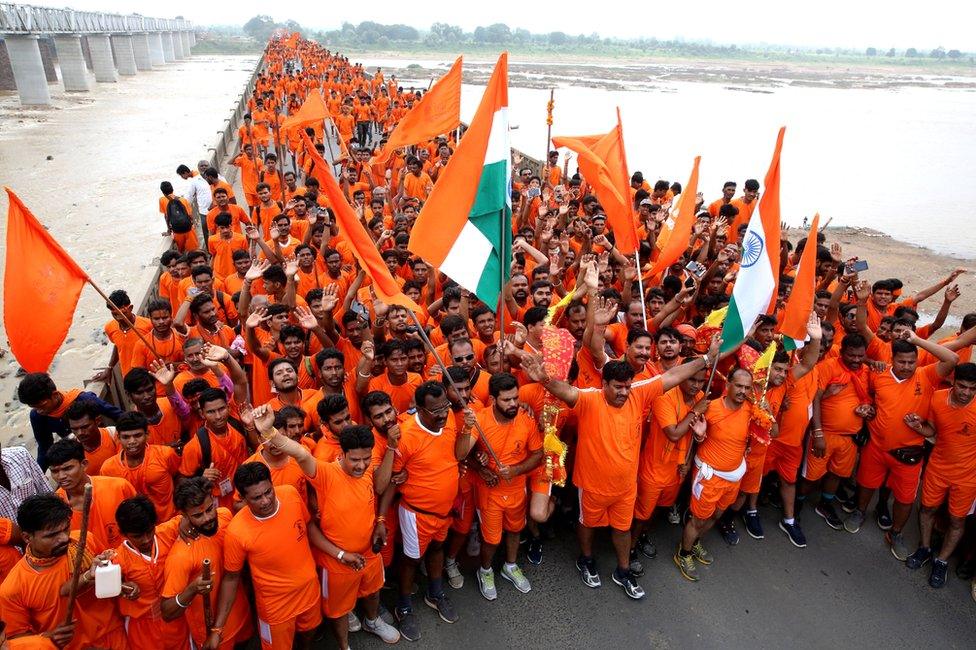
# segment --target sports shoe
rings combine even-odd
[[[643,599],[645,595],[643,588],[638,585],[632,572],[629,570],[623,574],[618,567],[612,572],[611,577],[614,583],[622,587],[626,595],[632,599],[637,600]]]
[[[781,519],[778,525],[780,529],[787,535],[790,542],[797,548],[805,548],[807,545],[806,539],[798,523],[789,524]]]
[[[656,558],[657,552],[656,546],[651,542],[647,536],[642,534],[638,539],[636,548],[648,559],[652,559]]]
[[[401,636],[408,641],[418,641],[421,636],[419,623],[411,607],[397,607],[395,610],[395,616],[398,623]]]
[[[454,589],[459,589],[463,587],[464,582],[464,578],[460,571],[459,566],[456,560],[450,560],[445,563],[444,571],[448,579],[448,584]]]
[[[362,629],[362,625],[360,620],[355,613],[355,611],[350,611],[347,616],[348,628],[348,632],[357,632]]]
[[[669,510],[667,515],[669,523],[673,525],[679,525],[681,522],[681,514],[677,503],[671,506]]]
[[[631,549],[629,557],[629,571],[636,577],[640,577],[644,575],[644,567],[639,557],[636,549]]]
[[[853,513],[851,513],[843,525],[844,529],[848,532],[853,534],[858,532],[863,524],[865,519],[864,513],[856,509]]]
[[[699,563],[706,566],[712,564],[714,560],[713,556],[707,551],[700,540],[696,541],[691,550],[693,558]]]
[[[834,530],[839,530],[844,527],[844,524],[837,514],[832,501],[825,501],[821,500],[815,507],[815,513],[824,519],[825,523]]]
[[[719,521],[717,527],[723,538],[728,545],[733,546],[739,544],[739,535],[736,530],[734,522],[732,521],[727,522]]]
[[[673,556],[673,560],[684,578],[690,581],[698,581],[697,570],[694,558],[691,554],[684,556],[681,553],[680,542]]]
[[[388,644],[395,644],[400,640],[401,634],[396,628],[386,622],[382,618],[378,617],[375,621],[371,621],[367,618],[363,618],[362,625],[364,630],[379,637],[383,641]]]
[[[893,521],[889,510],[886,504],[879,504],[879,506],[876,510],[876,522],[879,528],[884,531],[889,531],[893,525]]]
[[[755,539],[764,539],[764,534],[760,518],[757,511],[746,511],[743,515],[743,521],[748,534]]]
[[[895,533],[892,531],[885,532],[885,541],[889,544],[892,555],[897,559],[904,562],[908,559],[909,554],[907,546],[901,533]]]
[[[542,539],[539,537],[531,537],[527,544],[526,554],[529,562],[534,565],[540,565],[543,557],[543,550]]]
[[[935,558],[933,561],[931,572],[929,579],[929,585],[934,588],[942,588],[946,583],[948,572],[948,562]]]
[[[517,565],[510,565],[505,563],[500,572],[501,576],[513,584],[518,591],[524,594],[531,591],[531,584]]]
[[[596,568],[595,562],[593,558],[587,558],[580,556],[576,563],[576,567],[580,572],[583,583],[590,588],[598,588],[602,586],[602,582]]]
[[[916,551],[909,555],[905,562],[907,567],[912,570],[916,570],[919,569],[927,563],[934,557],[931,548],[927,547],[919,546]]]
[[[486,600],[492,601],[497,598],[497,591],[495,586],[494,571],[490,569],[486,571],[480,568],[476,572],[476,576],[480,592]]]
[[[466,551],[469,556],[476,557],[480,555],[480,547],[481,549],[479,529],[477,522],[474,522],[469,533],[467,544]]]
[[[437,611],[440,617],[444,622],[454,624],[459,618],[455,611],[451,602],[447,596],[442,594],[438,599],[433,599],[430,594],[426,594],[424,600],[425,604]]]

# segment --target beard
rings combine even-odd
[[[212,521],[200,526],[195,526],[196,530],[203,535],[208,537],[212,537],[218,532],[219,526],[219,521],[216,517]]]

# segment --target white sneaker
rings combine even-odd
[[[383,641],[388,644],[396,644],[400,639],[400,633],[395,627],[385,622],[382,618],[378,617],[375,621],[371,621],[367,618],[363,618],[362,626],[364,630],[379,637]]]
[[[447,576],[449,585],[454,589],[459,589],[463,587],[464,582],[464,578],[460,571],[459,566],[456,560],[452,561],[446,561],[444,569]]]
[[[469,533],[466,551],[469,557],[476,557],[480,555],[481,544],[479,531],[477,523],[474,523]]]
[[[518,566],[514,564],[510,565],[506,563],[501,570],[501,576],[512,583],[519,592],[524,593],[528,593],[531,589],[530,583]]]
[[[362,625],[360,619],[356,615],[354,611],[350,611],[347,616],[348,624],[348,628],[349,632],[357,632],[362,629]]]
[[[479,589],[484,598],[490,601],[497,599],[497,593],[494,578],[494,571],[489,569],[486,573],[483,569],[479,569],[476,573]]]

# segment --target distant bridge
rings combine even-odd
[[[187,20],[79,11],[0,2],[0,90],[17,90],[23,105],[49,105],[51,101],[48,83],[59,81],[54,62],[56,57],[64,90],[84,92],[90,90],[89,70],[93,71],[95,81],[106,83],[117,82],[120,76],[131,76],[158,66],[188,58],[196,40],[192,24]]]

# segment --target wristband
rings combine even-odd
[[[186,609],[188,607],[188,603],[187,605],[182,604],[179,599],[179,594],[173,597],[175,601],[178,606],[182,609]]]
[[[345,554],[345,552],[344,550],[340,550],[337,555],[336,558],[337,560],[341,561]]]
[[[357,371],[357,375],[362,378],[367,378],[367,379],[372,377],[372,375],[368,373],[364,373]]]

